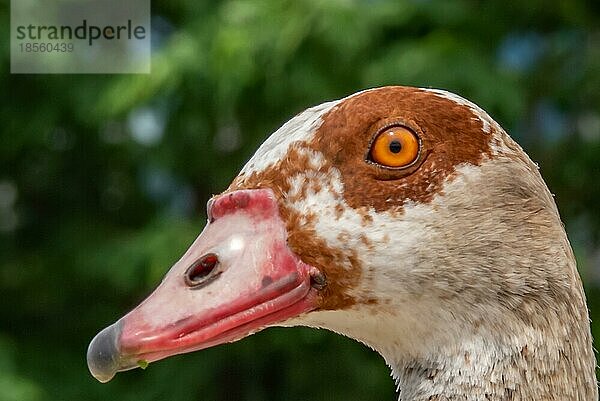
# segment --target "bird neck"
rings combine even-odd
[[[358,340],[379,352],[391,368],[398,387],[400,401],[506,401],[511,400],[598,401],[598,391],[595,376],[595,358],[592,346],[588,315],[581,283],[574,278],[571,286],[564,285],[571,296],[551,304],[540,304],[537,298],[523,300],[511,313],[482,304],[482,312],[462,308],[452,308],[452,313],[441,312],[423,303],[406,305],[395,312],[384,312],[377,308],[316,312],[303,317],[302,325],[325,328]]]
[[[499,335],[496,327],[481,327],[477,329],[464,329],[463,337],[409,356],[404,352],[391,356],[389,348],[385,357],[391,367],[398,386],[400,401],[460,401],[483,400],[489,401],[522,400],[585,400],[594,401],[598,399],[597,386],[594,373],[594,356],[591,349],[587,319],[581,321],[574,310],[568,307],[560,307],[545,317],[550,320],[542,326],[524,325]],[[453,337],[457,332],[447,334]]]

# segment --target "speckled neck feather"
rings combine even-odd
[[[468,101],[444,91],[399,87],[389,87],[370,90],[310,109],[291,120],[265,142],[228,189],[269,187],[275,191],[288,232],[288,245],[305,262],[320,269],[328,279],[318,309],[284,324],[327,328],[367,344],[383,355],[397,379],[400,401],[441,400],[598,400],[594,357],[585,297],[572,252],[553,200],[536,167],[514,141],[484,111]],[[419,161],[406,170],[387,170],[364,162],[369,143],[380,127],[392,123],[402,124],[418,134],[423,147]]]

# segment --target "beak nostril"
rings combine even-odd
[[[213,253],[209,253],[204,255],[192,264],[186,271],[184,277],[186,284],[190,287],[197,287],[206,283],[217,277],[219,272],[216,269],[219,263],[217,255]]]

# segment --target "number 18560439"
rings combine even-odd
[[[50,53],[54,52],[59,53],[74,52],[74,43],[59,43],[43,42],[39,43],[35,42],[26,42],[19,44],[20,51],[23,53]]]

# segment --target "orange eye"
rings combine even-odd
[[[406,167],[415,161],[419,154],[419,148],[420,146],[418,137],[411,131],[405,127],[395,126],[386,129],[377,136],[371,146],[370,153],[370,157],[372,161],[383,166],[394,168]]]

